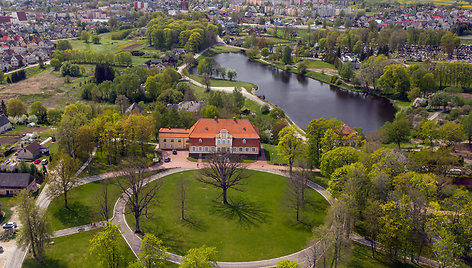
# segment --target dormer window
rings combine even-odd
[[[245,144],[246,144],[246,139],[243,139],[242,143]]]
[[[202,139],[200,137],[199,142],[200,143],[202,143]]]

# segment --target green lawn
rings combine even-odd
[[[64,209],[64,200],[63,196],[54,199],[49,206],[46,213],[51,217],[53,230],[59,230],[91,223],[96,222],[101,220],[98,214],[98,202],[100,194],[104,186],[99,182],[92,182],[73,189],[68,193],[68,201],[70,210]],[[116,179],[110,179],[108,188],[109,198],[109,204],[112,209],[117,199],[121,193],[120,187],[116,184]]]
[[[311,190],[306,191],[307,205],[302,209],[300,223],[296,222],[294,212],[289,210],[284,201],[284,194],[287,182],[285,177],[257,171],[249,171],[250,176],[247,180],[247,185],[241,187],[244,191],[229,190],[228,198],[233,205],[224,207],[221,203],[220,191],[196,180],[195,176],[199,171],[189,171],[167,176],[163,180],[163,185],[160,191],[158,205],[151,208],[147,218],[143,217],[141,224],[143,230],[154,234],[161,239],[171,252],[184,255],[188,249],[204,245],[217,247],[219,261],[247,261],[278,257],[298,251],[305,247],[307,242],[312,236],[311,232],[312,227],[322,224],[328,205],[321,195]],[[180,221],[180,208],[177,195],[177,189],[181,177],[188,185],[187,197],[189,201],[186,213],[186,221]],[[128,223],[133,228],[134,222],[132,215],[127,214]]]
[[[45,253],[45,264],[41,265],[29,255],[23,264],[23,268],[46,267],[65,267],[98,267],[98,259],[89,253],[90,242],[89,242],[93,235],[102,230],[97,228],[97,230],[89,231],[53,239],[54,245],[46,246]],[[123,257],[123,261],[119,267],[127,267],[129,263],[133,262],[136,258],[124,239],[120,236],[121,256]]]
[[[0,224],[3,224],[7,222],[10,218],[12,214],[11,207],[15,206],[14,205],[14,197],[7,197],[4,196],[0,197],[0,203],[1,207],[2,215],[0,218]]]
[[[200,57],[209,57],[216,54],[223,53],[239,53],[243,50],[237,48],[226,46],[214,46],[201,55]]]
[[[257,90],[257,86],[251,83],[239,81],[234,81],[219,79],[211,79],[211,81],[210,86],[215,87],[241,87],[246,88],[248,92],[251,92],[251,89],[254,88]],[[200,76],[189,74],[189,77],[193,79],[198,82],[202,83],[202,77]]]
[[[63,196],[57,197],[52,201],[47,210],[47,214],[51,217],[53,230],[58,230],[96,222],[102,220],[99,216],[98,211],[98,201],[101,193],[105,186],[99,181],[80,186],[73,189],[68,193],[68,201],[70,209],[68,210],[64,208],[64,200]],[[119,196],[122,192],[116,181],[122,178],[115,178],[109,179],[108,193],[109,199],[108,203],[112,209]],[[155,170],[157,171],[145,172],[148,177],[161,171],[160,170]]]
[[[277,149],[277,145],[266,144],[262,144],[267,162],[270,164],[277,165],[285,165],[287,164],[283,159],[278,153]]]
[[[318,69],[328,68],[331,69],[336,70],[335,66],[332,64],[319,60],[310,60],[308,63],[307,67],[309,68]]]

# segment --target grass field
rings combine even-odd
[[[249,93],[253,87],[256,89],[259,88],[255,85],[251,83],[239,81],[234,81],[219,79],[211,79],[211,81],[210,86],[215,87],[241,87],[245,88]],[[202,77],[200,76],[189,74],[189,77],[198,82],[202,83]]]
[[[98,203],[99,197],[104,185],[99,182],[92,182],[73,189],[68,194],[68,200],[70,209],[68,210],[64,208],[64,200],[62,196],[54,199],[49,206],[46,213],[51,217],[53,230],[58,230],[96,222],[101,220],[98,213]],[[110,179],[108,189],[110,207],[112,208],[121,193],[120,187],[116,184],[116,179]]]
[[[53,200],[47,210],[47,214],[51,217],[53,230],[59,230],[104,220],[99,217],[98,210],[98,206],[99,198],[105,186],[99,181],[80,186],[73,189],[68,193],[69,210],[65,209],[63,196],[58,197]],[[115,178],[109,179],[108,192],[108,203],[112,209],[119,196],[122,192],[117,182],[117,181],[123,178]],[[144,173],[148,176],[158,173],[159,171],[154,171]]]
[[[267,162],[270,164],[277,165],[285,165],[287,164],[279,154],[278,155],[277,145],[266,144],[262,144]]]
[[[336,70],[335,66],[332,64],[319,60],[310,60],[308,63],[307,67],[309,68],[316,69],[324,69],[326,68]]]
[[[242,51],[242,50],[237,48],[226,46],[214,46],[201,55],[200,57],[209,57],[216,54],[223,53],[238,53]]]
[[[117,53],[125,51],[137,50],[142,47],[146,47],[145,40],[112,40],[109,34],[104,34],[99,36],[101,37],[100,44],[86,43],[84,41],[77,39],[73,39],[69,40],[74,50],[84,50],[82,51],[92,50],[103,53]],[[141,57],[133,56],[133,65],[138,65],[143,64],[149,59]],[[128,49],[133,48],[134,49]]]
[[[284,177],[272,174],[255,171],[249,171],[250,176],[247,180],[248,184],[241,187],[244,191],[229,190],[228,197],[232,205],[226,206],[221,204],[220,192],[216,189],[197,181],[194,177],[198,171],[189,171],[167,176],[163,180],[159,196],[159,205],[152,207],[149,211],[148,218],[142,218],[141,226],[144,231],[152,233],[161,239],[171,252],[184,254],[188,249],[204,245],[217,247],[219,261],[247,261],[277,257],[295,252],[305,247],[307,242],[312,236],[311,232],[312,227],[322,224],[328,204],[321,195],[311,190],[306,192],[307,204],[302,210],[300,222],[296,223],[294,213],[288,209],[284,201],[284,194],[287,181]],[[180,221],[180,208],[177,195],[177,188],[181,178],[188,184],[187,194],[188,202],[185,221]],[[132,215],[127,215],[128,224],[134,227],[134,221]]]
[[[53,239],[54,245],[47,245],[45,251],[45,264],[40,264],[29,255],[27,257],[22,267],[27,268],[31,268],[40,267],[45,268],[52,267],[50,268],[74,267],[81,268],[88,267],[93,268],[98,267],[98,259],[89,253],[90,239],[98,232],[102,229],[96,229],[98,230],[89,231]],[[133,262],[136,258],[124,239],[120,235],[120,245],[122,260],[120,267],[127,267],[129,263]]]

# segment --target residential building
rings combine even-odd
[[[0,133],[3,133],[12,129],[12,127],[11,123],[7,117],[3,114],[1,115],[0,116]]]
[[[162,149],[188,149],[189,141],[189,137],[190,129],[167,128],[162,128],[160,129],[159,130],[159,148]]]
[[[31,144],[25,147],[24,148],[22,144],[22,147],[18,152],[17,158],[20,159],[27,161],[32,161],[38,158],[44,154],[48,154],[49,152],[48,148],[47,147],[43,147],[37,142],[32,142]]]
[[[232,153],[247,156],[252,156],[256,157],[260,151],[259,130],[247,119],[221,119],[216,118],[212,119],[199,119],[191,129],[189,136],[189,157],[202,157],[217,152],[221,152]]]
[[[10,196],[19,194],[21,190],[25,189],[29,192],[35,192],[37,189],[36,180],[31,174],[27,173],[0,173],[0,196]]]

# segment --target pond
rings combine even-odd
[[[264,95],[267,101],[283,109],[290,118],[300,127],[305,128],[313,118],[337,118],[352,127],[362,127],[365,134],[378,129],[387,121],[393,121],[396,110],[388,99],[372,95],[341,89],[319,81],[294,74],[250,60],[243,53],[222,53],[214,56],[215,60],[222,66],[237,70],[237,80],[253,83],[258,86],[257,94]]]

